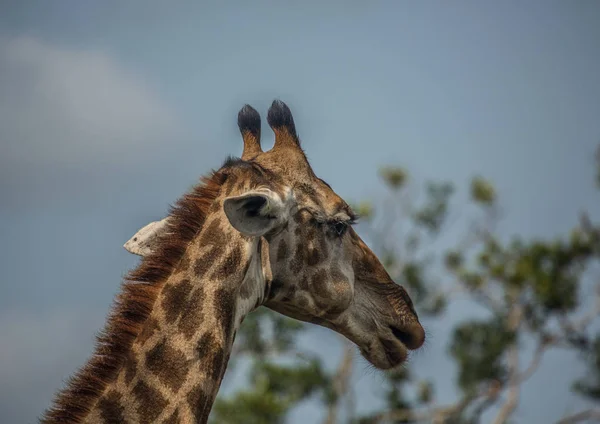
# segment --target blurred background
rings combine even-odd
[[[313,170],[363,214],[358,230],[385,262],[393,277],[411,293],[428,334],[428,342],[401,371],[388,374],[371,369],[355,350],[329,330],[299,324],[262,310],[246,322],[211,418],[218,423],[291,423],[508,422],[519,423],[600,422],[600,351],[597,294],[600,248],[597,146],[600,140],[600,3],[593,1],[464,2],[352,1],[267,2],[3,1],[0,6],[0,393],[0,423],[33,423],[49,404],[55,391],[87,358],[124,274],[139,261],[121,247],[141,226],[165,216],[169,205],[212,168],[218,168],[227,154],[241,155],[241,141],[236,124],[237,111],[248,102],[264,116],[274,97],[289,104]],[[272,134],[264,130],[264,148],[272,145]]]

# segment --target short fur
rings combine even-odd
[[[267,121],[273,130],[286,129],[291,137],[298,143],[299,143],[294,121],[292,114],[288,106],[280,100],[275,100],[272,104],[268,111]]]
[[[261,121],[259,113],[253,108],[249,105],[245,105],[238,113],[238,127],[243,136],[245,132],[249,132],[258,140],[260,139],[261,125]]]
[[[54,404],[41,419],[41,423],[64,423],[73,424],[81,422],[107,387],[116,377],[126,358],[126,354],[141,331],[165,282],[180,261],[189,243],[203,227],[209,208],[217,197],[227,176],[222,169],[202,179],[200,183],[176,202],[171,209],[168,232],[158,242],[157,250],[143,259],[140,265],[125,277],[121,292],[117,295],[114,306],[104,329],[98,336],[94,356],[68,382],[66,387],[56,396]],[[230,160],[225,166],[235,165],[235,161]]]

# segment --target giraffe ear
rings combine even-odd
[[[226,198],[224,202],[224,211],[232,226],[243,234],[250,236],[261,236],[273,229],[285,219],[285,206],[281,199],[277,194],[270,190],[265,190],[248,192],[242,195]]]
[[[124,244],[124,248],[131,253],[141,256],[145,256],[155,251],[156,249],[156,244],[160,235],[164,234],[167,229],[167,222],[168,218],[165,218],[159,221],[151,222],[142,228]]]

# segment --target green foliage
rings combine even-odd
[[[295,338],[307,327],[304,323],[291,319],[265,308],[260,308],[247,316],[239,330],[236,342],[238,356],[245,355],[251,359],[247,388],[239,391],[230,397],[219,396],[214,404],[210,422],[228,424],[260,424],[283,423],[287,414],[298,402],[320,391],[325,402],[332,401],[326,396],[331,396],[331,383],[330,378],[324,369],[319,358],[306,355],[299,356],[295,350]],[[272,358],[287,359],[288,364],[275,363]]]
[[[416,261],[405,264],[402,271],[402,281],[408,286],[411,291],[411,293],[415,293],[415,296],[422,297],[426,294],[426,290],[424,276],[424,272],[423,265]]]
[[[493,317],[487,321],[470,321],[457,326],[453,333],[449,351],[458,364],[459,370],[458,383],[460,388],[466,391],[473,389],[481,382],[487,380],[496,380],[503,381],[506,377],[506,370],[502,356],[509,345],[515,341],[516,335],[512,332],[507,331],[504,317]]]
[[[247,316],[237,337],[238,341],[237,345],[241,347],[240,353],[246,353],[258,356],[279,352],[284,353],[294,348],[295,339],[300,332],[306,329],[306,325],[302,322],[288,318],[265,308],[260,308]],[[265,331],[267,327],[274,333],[271,337],[269,332]]]
[[[292,366],[287,366],[279,365],[263,361],[258,361],[252,370],[250,380],[258,387],[263,387],[265,392],[272,393],[289,402],[295,402],[303,399],[308,396],[317,388],[322,388],[327,384],[328,380],[323,371],[320,360],[313,358],[307,363],[299,363]]]
[[[373,213],[374,213],[372,204],[369,202],[360,202],[359,204],[354,206],[353,208],[354,210],[362,220],[368,220],[373,217]]]
[[[446,253],[445,258],[445,263],[446,267],[450,270],[456,271],[463,263],[463,258],[461,253],[456,251],[450,251]]]
[[[289,403],[284,402],[276,395],[267,391],[260,387],[257,387],[252,390],[242,391],[238,393],[230,399],[225,400],[219,397],[213,406],[211,414],[211,422],[215,423],[234,424],[276,424],[283,423],[286,415],[290,407]]]
[[[407,368],[400,368],[396,370],[388,371],[387,378],[386,398],[388,405],[395,409],[408,407],[410,405],[405,398],[404,392],[406,383],[411,377]]]
[[[589,364],[590,373],[582,379],[578,380],[574,383],[574,389],[588,398],[593,400],[600,401],[600,334],[597,334],[589,349],[583,352],[584,360]]]
[[[472,201],[485,205],[491,205],[496,200],[496,195],[495,190],[492,184],[483,178],[479,176],[472,178],[470,189],[471,197]]]
[[[380,170],[380,174],[387,186],[393,190],[398,190],[402,188],[408,179],[408,173],[404,169],[396,167],[385,167]]]
[[[425,228],[432,233],[437,233],[441,227],[446,217],[448,209],[448,202],[450,197],[454,191],[453,185],[449,183],[437,183],[429,182],[426,186],[426,190],[429,200],[425,206],[415,212],[414,219],[416,224]]]
[[[419,381],[417,389],[417,398],[419,403],[427,404],[432,401],[433,397],[433,392],[434,390],[433,383],[429,381]]]

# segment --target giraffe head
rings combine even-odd
[[[397,366],[406,360],[408,349],[417,349],[423,344],[425,335],[410,298],[404,289],[393,281],[376,256],[352,228],[356,217],[349,205],[325,182],[315,175],[301,147],[291,112],[283,102],[275,101],[268,112],[267,120],[275,135],[275,145],[270,151],[263,152],[260,145],[260,115],[251,106],[245,106],[238,115],[238,123],[244,142],[242,161],[260,170],[265,177],[257,188],[244,192],[234,189],[235,195],[224,193],[223,210],[230,224],[245,237],[260,237],[265,296],[264,305],[287,316],[327,327],[343,335],[355,343],[368,361],[378,368],[385,369]],[[125,248],[133,253],[144,255],[152,251],[152,242],[164,227],[164,220],[146,226],[126,243]]]

